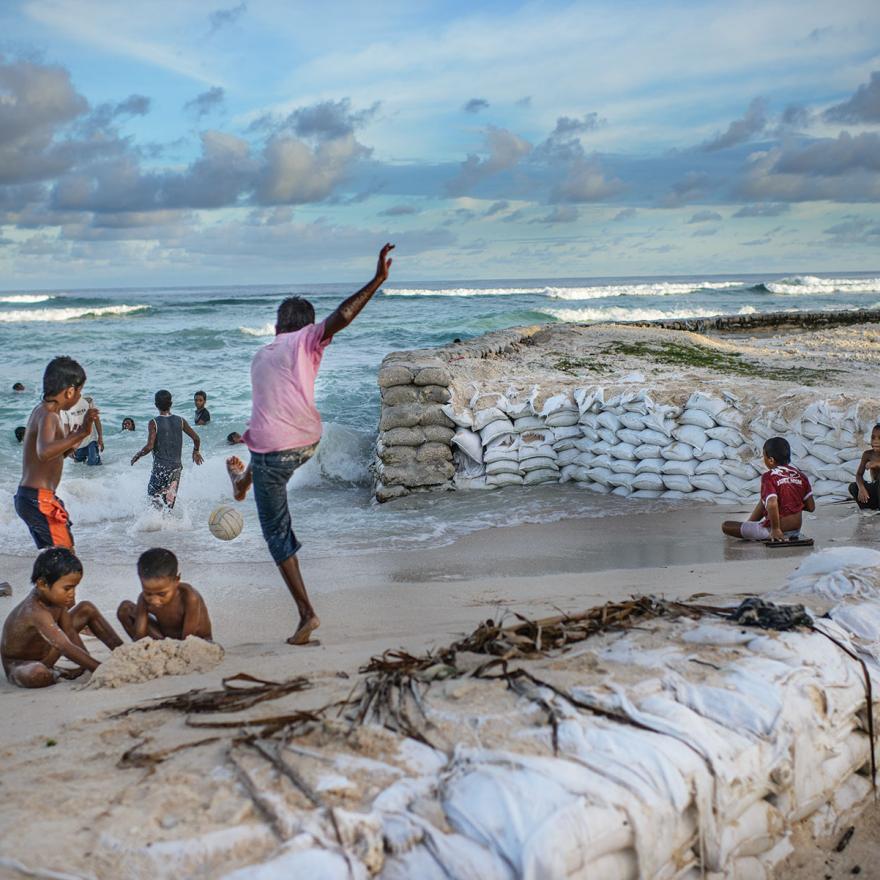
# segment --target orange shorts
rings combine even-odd
[[[25,522],[38,549],[54,547],[74,548],[74,543],[69,516],[63,503],[51,490],[19,486],[14,500],[16,513]]]

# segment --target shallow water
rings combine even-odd
[[[86,390],[102,410],[106,447],[102,468],[67,463],[60,492],[72,516],[78,548],[93,558],[115,558],[160,543],[194,559],[267,559],[252,504],[244,505],[245,527],[240,538],[227,544],[211,539],[205,524],[211,508],[230,499],[224,462],[227,432],[244,429],[250,408],[249,364],[254,352],[272,336],[275,308],[285,293],[308,294],[320,320],[353,290],[350,285],[272,286],[103,290],[58,292],[8,291],[0,296],[0,552],[33,555],[33,546],[11,503],[20,474],[20,449],[12,433],[34,407],[44,365],[58,353],[79,359],[89,374]],[[392,350],[432,346],[506,327],[539,322],[638,319],[779,311],[880,307],[880,273],[832,277],[786,276],[456,282],[419,285],[390,284],[327,350],[317,384],[317,402],[326,424],[319,454],[293,477],[290,494],[298,534],[313,555],[327,555],[435,545],[485,526],[624,512],[627,502],[601,497],[572,485],[417,497],[380,507],[371,502],[367,467],[376,431],[379,399],[374,376],[383,356]],[[207,463],[197,468],[187,461],[176,511],[163,517],[146,503],[149,458],[132,467],[127,462],[144,441],[154,392],[162,387],[173,391],[176,412],[193,420],[192,393],[205,389],[213,421],[200,431]],[[126,415],[136,419],[137,433],[121,433],[118,426]],[[29,391],[18,395],[9,390],[14,381],[24,381]]]

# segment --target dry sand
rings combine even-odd
[[[317,707],[347,694],[359,665],[385,649],[403,647],[415,652],[447,644],[488,617],[510,609],[535,616],[579,609],[644,592],[684,599],[696,593],[727,597],[777,588],[803,557],[804,550],[773,550],[724,539],[717,530],[720,520],[746,511],[711,505],[667,512],[485,530],[436,550],[301,560],[321,619],[320,645],[294,649],[283,643],[294,625],[292,606],[271,563],[205,567],[193,579],[209,604],[216,639],[227,650],[223,661],[210,672],[162,678],[117,688],[83,689],[75,682],[28,693],[0,683],[0,732],[4,772],[0,778],[0,857],[17,860],[33,868],[67,871],[85,877],[116,878],[122,853],[155,853],[156,864],[140,855],[143,876],[161,876],[161,841],[210,832],[226,833],[245,819],[251,809],[235,792],[235,779],[221,765],[219,744],[180,752],[156,770],[116,767],[122,755],[136,745],[151,752],[212,734],[185,727],[181,718],[166,712],[109,717],[135,703],[200,687],[218,687],[221,678],[241,672],[278,681],[305,674],[316,687],[285,699],[284,709]],[[846,851],[832,856],[803,839],[781,876],[795,878],[843,877],[857,864],[863,877],[880,876],[877,811],[861,819]],[[856,545],[880,549],[880,521],[843,505],[831,505],[804,527],[820,547]],[[133,598],[132,564],[94,566],[84,553],[86,573],[79,593],[110,613],[122,598]],[[29,557],[0,557],[0,577],[14,584],[15,597],[0,600],[0,619],[24,595],[31,561]],[[272,839],[242,841],[247,852],[271,852]],[[25,876],[0,866],[0,878]],[[99,659],[108,653],[91,639]]]

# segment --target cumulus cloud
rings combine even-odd
[[[701,149],[706,152],[712,152],[728,148],[747,141],[754,135],[763,131],[767,124],[766,107],[766,99],[757,96],[750,104],[744,116],[730,123],[727,130],[702,145]]]
[[[731,216],[738,218],[751,217],[770,217],[777,216],[790,210],[790,206],[785,203],[760,203],[743,206]]]
[[[248,128],[248,132],[260,132],[271,135],[292,134],[302,138],[311,138],[317,140],[330,140],[351,135],[375,117],[381,105],[379,101],[362,110],[353,111],[348,97],[336,101],[328,100],[294,110],[285,117],[280,118],[270,114],[265,114],[252,122]]]
[[[485,137],[485,157],[482,158],[476,154],[470,154],[460,168],[457,174],[447,185],[448,192],[453,195],[462,195],[469,192],[479,183],[486,178],[513,167],[533,150],[531,144],[508,130],[488,125]]]
[[[723,220],[722,215],[715,211],[709,210],[702,210],[695,213],[687,220],[687,224],[695,224],[709,222],[715,222]]]
[[[209,35],[212,35],[222,28],[234,24],[244,15],[247,10],[247,2],[242,2],[235,6],[228,8],[222,8],[210,13],[209,18],[210,30]]]
[[[187,112],[191,113],[196,119],[200,119],[209,113],[218,108],[223,104],[225,97],[225,91],[222,87],[216,86],[201,93],[191,100],[185,103],[183,109]]]
[[[565,178],[554,190],[550,201],[576,203],[602,201],[619,193],[623,188],[623,182],[618,178],[607,178],[599,163],[596,158],[589,160],[578,160],[571,163]]]
[[[480,98],[472,98],[464,104],[463,109],[464,112],[474,114],[478,113],[483,110],[488,109],[490,105],[486,99]]]
[[[691,171],[686,173],[683,178],[672,185],[669,192],[664,196],[661,202],[664,207],[676,207],[702,197],[708,192],[711,184],[710,174],[704,171]]]
[[[550,134],[536,149],[536,157],[555,163],[564,162],[569,162],[581,159],[586,154],[579,137],[600,127],[606,122],[599,118],[597,113],[591,112],[580,118],[564,116],[558,117],[554,130]]]
[[[802,129],[808,127],[811,123],[812,119],[812,115],[810,110],[802,105],[794,104],[790,104],[784,110],[780,118],[780,124],[783,128]]]
[[[855,123],[875,123],[880,122],[880,71],[873,71],[868,83],[860,85],[853,96],[847,101],[833,106],[824,112],[824,118],[832,122]]]

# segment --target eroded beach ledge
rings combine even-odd
[[[415,492],[574,482],[596,492],[643,498],[684,498],[728,502],[755,497],[761,465],[760,450],[766,437],[782,434],[792,445],[793,461],[810,476],[818,499],[845,496],[870,430],[880,414],[880,309],[830,312],[781,312],[627,324],[550,324],[504,330],[434,349],[392,352],[384,360],[378,376],[382,405],[373,471],[376,498],[383,503]]]

